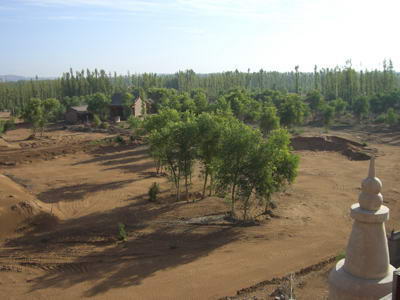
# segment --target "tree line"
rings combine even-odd
[[[100,93],[109,96],[116,92],[130,92],[135,89],[147,91],[152,88],[165,88],[174,89],[180,92],[190,92],[196,89],[203,89],[211,101],[215,101],[222,94],[234,88],[239,88],[251,91],[261,91],[266,89],[288,93],[295,93],[304,95],[313,90],[318,90],[326,100],[332,100],[340,98],[351,104],[359,96],[372,97],[378,94],[386,94],[400,87],[400,75],[394,71],[392,62],[384,60],[383,65],[383,70],[374,70],[356,71],[352,66],[350,61],[346,62],[345,66],[319,69],[315,66],[314,72],[303,72],[296,66],[293,72],[273,72],[264,70],[241,72],[237,70],[227,72],[207,74],[197,74],[192,70],[180,71],[174,74],[164,75],[151,73],[122,75],[108,73],[103,70],[89,70],[75,71],[71,69],[63,74],[60,78],[52,80],[36,80],[0,83],[0,110],[6,109],[18,113],[24,109],[31,98],[38,98],[42,99],[55,98],[63,102],[65,98],[80,97]]]

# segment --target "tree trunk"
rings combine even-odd
[[[209,197],[212,196],[213,186],[214,182],[213,181],[213,176],[214,175],[210,174],[210,180],[209,193]]]
[[[180,201],[180,180],[178,179],[176,186],[176,200],[179,201]]]
[[[186,197],[186,201],[189,202],[189,196],[188,181],[188,177],[189,176],[185,175],[185,183]]]
[[[234,184],[232,188],[231,199],[232,203],[231,204],[231,209],[232,217],[236,216],[235,215],[235,194],[236,184]]]
[[[205,197],[206,189],[208,178],[208,171],[206,168],[205,177],[203,188],[202,199],[206,198]]]
[[[248,208],[249,200],[251,196],[251,192],[250,194],[245,201],[244,206],[245,206],[244,215],[244,219],[246,222],[247,218]]]
[[[272,195],[268,194],[267,197],[265,205],[264,214],[265,214],[267,213],[269,204],[270,204],[271,196]]]

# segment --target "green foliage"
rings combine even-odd
[[[392,108],[389,108],[386,114],[386,122],[389,126],[393,126],[399,123],[399,114],[395,112],[396,111]]]
[[[220,114],[231,115],[232,113],[231,105],[230,104],[225,98],[225,97],[222,96],[217,99],[217,100],[212,106],[211,110],[216,113]]]
[[[9,118],[11,119],[5,121],[4,124],[4,132],[6,132],[10,130],[12,130],[16,128],[15,122],[15,118],[13,117]]]
[[[328,129],[332,124],[334,119],[335,113],[335,107],[334,107],[330,105],[324,105],[326,106],[322,109],[323,117],[323,123],[325,128]]]
[[[198,114],[202,113],[207,111],[209,104],[206,93],[205,92],[203,89],[196,89],[191,92],[191,98],[193,99],[195,106],[195,112]]]
[[[159,194],[160,190],[159,184],[155,182],[150,186],[150,187],[148,191],[149,199],[150,202],[156,202],[157,200],[157,195]]]
[[[360,121],[368,116],[370,109],[369,99],[365,96],[359,96],[361,97],[357,97],[353,103],[352,108],[354,114],[357,118]]]
[[[277,109],[273,106],[264,106],[264,107],[261,114],[260,121],[260,128],[263,133],[265,136],[269,134],[272,130],[278,129],[280,126],[280,120],[277,114]]]
[[[15,129],[15,122],[14,118],[9,119],[11,120],[0,120],[0,136],[1,136],[6,133],[6,132],[10,130]]]
[[[60,103],[57,99],[51,98],[46,99],[42,100],[38,98],[32,98],[28,103],[24,111],[22,116],[25,121],[31,123],[33,132],[34,136],[39,128],[43,134],[44,127],[45,127],[49,121],[55,120],[57,115],[59,112],[61,107]]]
[[[269,163],[259,162],[261,166],[258,168],[267,168],[262,171],[264,175],[263,180],[263,184],[258,192],[261,198],[265,203],[265,211],[266,211],[271,200],[271,195],[276,192],[282,191],[287,185],[292,184],[297,176],[299,161],[299,157],[291,153],[290,140],[290,136],[287,131],[283,129],[273,131],[265,146],[265,150],[261,153],[266,161],[267,158]]]
[[[387,115],[382,113],[383,114],[381,114],[376,117],[374,122],[378,124],[381,124],[386,123],[386,119]]]
[[[346,255],[345,251],[340,252],[336,257],[335,260],[337,262],[345,258],[346,256]]]
[[[75,96],[71,97],[67,96],[61,100],[61,105],[63,105],[64,106],[66,110],[74,106],[78,106],[81,105],[86,102],[86,100],[84,96]]]
[[[251,197],[259,199],[267,204],[270,202],[272,194],[282,189],[288,184],[292,183],[297,175],[298,161],[298,157],[291,153],[289,133],[282,129],[272,131],[267,140],[263,141],[259,132],[254,130],[240,122],[232,119],[225,123],[219,154],[219,162],[216,172],[216,178],[219,189],[224,191],[229,190],[231,195],[231,205],[232,214],[235,215],[235,203],[237,199],[242,202],[244,210],[244,220],[248,216],[247,212],[251,205]]]
[[[193,99],[191,98],[190,97],[188,93],[183,93],[177,97],[177,102],[178,100],[180,104],[179,106],[181,111],[184,112],[189,112],[193,113],[197,111],[196,105]]]
[[[94,114],[93,117],[93,123],[95,127],[100,127],[100,126],[102,123],[98,115]]]
[[[294,126],[299,125],[303,122],[306,111],[307,111],[306,104],[304,103],[299,95],[291,94],[292,95],[287,95],[280,105],[279,108],[279,113],[281,124],[286,127],[290,128]]]
[[[100,128],[104,129],[108,129],[110,126],[111,125],[107,122],[103,122],[100,124]]]
[[[186,193],[186,199],[189,200],[189,180],[192,174],[194,161],[195,161],[197,150],[198,132],[197,125],[194,119],[189,116],[180,121],[172,122],[174,121],[166,122],[165,126],[155,128],[150,131],[149,140],[151,153],[154,158],[160,165],[165,167],[169,173],[170,177],[174,184],[176,189],[176,198],[178,202],[180,199],[181,179],[183,179]],[[166,115],[174,115],[173,111],[166,112]]]
[[[139,118],[132,115],[127,119],[127,122],[129,126],[130,129],[136,129],[134,130],[141,128],[143,126],[143,122],[142,119]]]
[[[118,223],[118,232],[117,236],[118,240],[123,241],[123,242],[127,241],[128,234],[127,236],[125,224],[121,223]]]
[[[338,99],[333,100],[329,103],[333,108],[334,106],[335,116],[337,117],[343,114],[346,110],[347,106],[347,102],[340,98],[336,98]]]
[[[314,90],[309,92],[308,92],[306,96],[305,101],[308,103],[312,113],[313,113],[315,117],[319,112],[323,111],[325,107],[325,103],[324,99],[319,90]]]
[[[132,114],[132,108],[131,108],[134,103],[135,99],[133,95],[131,93],[127,92],[123,93],[122,92],[121,98],[122,96],[123,113],[124,119],[125,119],[129,118]]]
[[[125,139],[121,136],[117,136],[114,138],[114,142],[117,143],[121,145],[125,145],[126,143]]]
[[[102,120],[107,120],[109,115],[109,106],[111,103],[111,98],[102,93],[96,93],[88,97],[88,111],[92,112],[94,114],[98,115],[98,117]]]
[[[248,116],[248,111],[249,113],[248,107],[251,101],[251,99],[248,93],[243,89],[234,89],[224,96],[224,99],[229,103],[233,113],[238,119],[243,120]]]
[[[178,93],[189,92],[199,89],[203,89],[212,105],[224,93],[236,88],[245,89],[249,92],[256,92],[264,98],[272,98],[276,107],[279,97],[273,93],[307,93],[318,89],[325,100],[341,98],[350,105],[358,97],[364,95],[371,99],[371,112],[375,114],[385,113],[390,108],[399,109],[399,98],[400,77],[390,60],[383,63],[383,70],[359,71],[353,69],[350,61],[343,67],[327,68],[312,72],[302,72],[296,67],[295,72],[279,72],[260,70],[249,72],[230,71],[210,74],[197,74],[192,70],[181,71],[174,74],[160,76],[152,73],[118,75],[109,73],[104,70],[87,70],[75,71],[71,69],[59,78],[52,80],[32,80],[0,83],[0,110],[7,109],[17,115],[25,109],[30,98],[53,98],[60,99],[65,109],[87,102],[84,97],[95,94],[100,93],[108,96],[116,91],[124,93],[129,92],[135,97],[140,96],[144,99],[148,98],[154,100],[156,111],[161,107],[180,110],[179,103],[175,98]],[[196,114],[203,110],[203,104],[196,102],[195,95],[190,95],[196,104]],[[179,105],[175,106],[169,104],[170,100]]]
[[[203,188],[202,197],[205,197],[208,180],[210,178],[210,191],[209,195],[213,194],[212,193],[213,187],[213,180],[215,173],[216,168],[218,161],[218,152],[223,132],[224,123],[227,122],[226,118],[224,116],[213,114],[207,113],[203,113],[197,118],[198,136],[198,151],[197,156],[203,168],[204,181]]]
[[[2,120],[0,120],[0,136],[2,136],[5,132],[6,134],[7,129],[6,131],[5,125],[6,121]]]
[[[150,133],[155,130],[160,129],[164,127],[169,123],[172,122],[176,122],[180,121],[181,118],[179,112],[173,109],[162,109],[158,114],[154,114],[149,116],[144,120],[144,124],[143,126],[146,132]]]
[[[229,118],[224,124],[221,139],[221,145],[218,152],[219,160],[215,175],[218,189],[223,191],[230,190],[231,198],[231,209],[233,216],[235,213],[235,206],[238,190],[237,190],[242,173],[246,166],[254,151],[254,147],[261,142],[261,136],[260,132],[256,131],[234,118]]]

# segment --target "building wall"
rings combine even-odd
[[[74,124],[78,122],[78,115],[76,111],[72,110],[68,110],[65,115],[65,120],[70,123]]]
[[[144,105],[143,100],[140,97],[136,102],[135,100],[134,106],[134,110],[133,112],[135,117],[138,117],[143,115],[144,114],[146,114],[146,111],[143,112],[145,113],[142,113],[142,105]],[[145,106],[144,107],[144,111],[145,109],[146,110]]]

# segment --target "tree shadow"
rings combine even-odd
[[[144,147],[138,147],[134,149],[134,150],[126,152],[127,149],[123,148],[124,149],[119,149],[112,154],[108,154],[109,153],[108,149],[106,153],[106,154],[102,153],[102,152],[107,150],[105,150],[103,149],[100,153],[98,150],[91,153],[94,155],[98,155],[97,156],[88,160],[81,161],[74,164],[73,163],[74,166],[78,165],[94,163],[110,164],[114,160],[125,159],[129,159],[133,162],[137,161],[146,157],[148,157],[148,149]],[[117,152],[116,154],[114,153]]]
[[[48,253],[66,254],[66,245],[86,246],[85,250],[69,263],[60,264],[32,281],[31,292],[43,289],[52,288],[66,289],[86,281],[91,286],[81,295],[85,297],[92,297],[116,288],[121,288],[139,285],[147,278],[152,276],[157,272],[187,264],[207,255],[216,249],[239,238],[235,227],[222,227],[214,226],[205,231],[203,226],[187,225],[177,225],[166,214],[184,203],[168,205],[157,205],[146,202],[135,202],[123,207],[117,208],[107,212],[97,213],[66,221],[51,231],[32,235],[27,235],[9,240],[5,246],[20,248],[20,255],[27,256],[37,254],[42,257]],[[116,232],[118,222],[125,223],[129,237],[125,243],[117,243]],[[91,244],[90,240],[103,238],[101,242]],[[108,245],[99,252],[99,246]],[[15,255],[14,250],[6,250],[11,252]],[[73,271],[65,272],[68,268]],[[165,220],[161,225],[160,220]]]
[[[141,164],[140,164],[121,165],[109,168],[103,169],[104,171],[113,170],[119,170],[125,173],[136,173],[141,172],[147,170],[151,168],[155,168],[155,165],[153,161],[151,161]]]
[[[84,198],[87,194],[101,191],[118,189],[128,184],[141,180],[140,178],[136,179],[117,181],[108,183],[94,184],[89,184],[87,183],[61,187],[48,190],[37,195],[37,198],[46,203],[56,203],[62,201],[71,201],[80,200]]]

